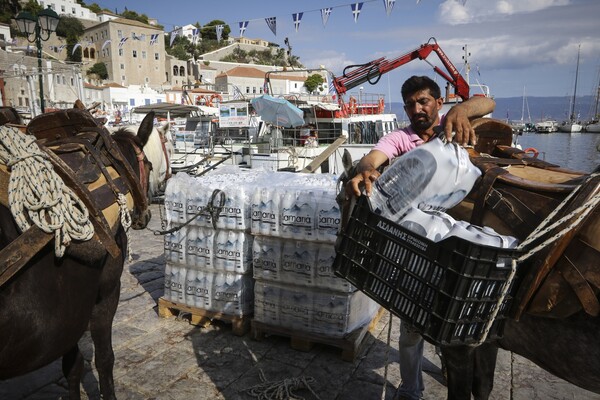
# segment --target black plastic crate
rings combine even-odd
[[[518,251],[475,244],[459,237],[451,237],[438,242],[431,241],[379,215],[372,213],[368,197],[360,196],[338,243],[334,269],[336,275],[343,277],[391,312],[414,326],[429,341],[435,344],[474,344],[479,342],[501,295],[505,283],[511,272],[512,260],[518,257]],[[518,273],[513,280],[490,329],[486,340],[500,338],[505,320],[518,284]]]

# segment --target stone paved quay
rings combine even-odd
[[[310,352],[292,350],[289,338],[270,336],[261,341],[254,340],[249,333],[241,337],[232,334],[231,326],[217,321],[204,329],[191,325],[184,319],[162,318],[157,315],[157,300],[162,296],[164,275],[163,238],[145,229],[132,234],[133,262],[126,264],[122,279],[121,299],[113,327],[113,344],[116,360],[114,373],[117,395],[120,400],[156,399],[161,400],[253,400],[244,390],[261,383],[261,370],[268,382],[297,377],[313,377],[312,389],[321,400],[381,400],[385,371],[385,360],[389,360],[385,399],[390,400],[400,380],[396,346],[399,333],[399,319],[393,318],[391,333],[392,348],[387,345],[389,318],[386,312],[372,332],[366,336],[364,348],[354,362],[342,361],[339,348],[316,344]],[[600,395],[596,395],[578,388],[548,374],[526,360],[512,353],[501,351],[497,364],[496,381],[492,400],[600,399]],[[60,361],[31,374],[0,383],[0,400],[41,400],[66,398],[66,381],[62,376]],[[439,359],[430,345],[426,345],[425,399],[446,399],[446,389],[442,382]],[[89,335],[80,341],[86,360],[86,374],[82,390],[82,398],[98,399],[97,377],[90,363],[94,356]],[[160,230],[159,205],[152,205],[154,217],[148,228]],[[295,392],[307,400],[317,399],[307,390]]]

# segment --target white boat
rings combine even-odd
[[[591,123],[585,126],[585,131],[589,133],[600,133],[600,122],[594,122],[596,123]]]
[[[565,121],[558,126],[558,130],[561,132],[570,133],[578,133],[582,131],[583,126],[580,124],[576,122],[570,121]]]
[[[557,132],[558,130],[558,122],[553,120],[545,120],[547,121],[542,121],[535,124],[535,128],[537,133],[550,133]]]

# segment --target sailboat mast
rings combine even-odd
[[[572,121],[576,120],[575,119],[575,107],[576,95],[578,78],[578,74],[580,57],[580,49],[581,45],[579,45],[578,50],[578,54],[576,67],[575,84],[572,101],[572,105],[570,119]]]

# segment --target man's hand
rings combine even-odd
[[[361,187],[364,187],[366,195],[370,196],[372,189],[372,184],[378,177],[379,179],[380,174],[377,170],[373,168],[369,168],[360,172],[346,184],[345,188],[347,197],[353,195],[357,197],[361,195]]]
[[[477,140],[475,132],[471,125],[467,108],[460,104],[451,108],[446,115],[444,125],[444,130],[446,138],[448,142],[455,141],[460,145],[465,146],[470,143],[470,144],[475,145]]]

